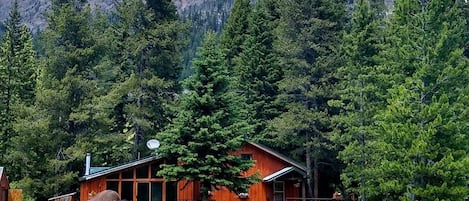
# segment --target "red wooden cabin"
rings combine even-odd
[[[9,184],[5,169],[4,167],[0,167],[0,201],[7,201],[8,199]]]
[[[191,201],[200,200],[199,187],[196,182],[186,184],[186,181],[174,182],[166,181],[162,178],[156,176],[160,164],[164,162],[163,158],[151,157],[110,168],[90,168],[89,174],[80,178],[80,200],[83,201],[87,200],[97,193],[107,189],[118,191],[122,198],[131,201]],[[215,190],[211,192],[211,199],[218,201],[285,201],[290,197],[298,198],[304,196],[304,180],[306,167],[260,144],[249,142],[244,145],[241,150],[234,153],[240,155],[244,158],[251,158],[256,161],[254,167],[249,170],[248,174],[257,172],[262,176],[262,181],[251,186],[248,192],[242,193],[238,195],[225,189]]]

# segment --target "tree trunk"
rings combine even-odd
[[[319,190],[318,191],[319,183],[319,176],[318,163],[317,158],[314,158],[313,162],[314,174],[314,198],[318,198],[318,194]]]
[[[210,183],[205,181],[201,181],[200,183],[201,187],[200,189],[201,193],[200,191],[202,197],[202,201],[209,201],[210,195],[210,191],[211,187]]]
[[[307,196],[308,198],[312,197],[313,193],[312,189],[313,187],[311,179],[312,177],[311,169],[312,171],[311,162],[311,151],[309,145],[306,148],[306,166],[307,186]]]

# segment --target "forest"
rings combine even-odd
[[[48,28],[34,36],[23,23],[15,0],[0,41],[0,166],[6,167],[11,187],[23,189],[23,201],[46,200],[51,197],[76,191],[79,176],[83,175],[85,154],[92,153],[94,166],[112,166],[155,154],[168,158],[168,162],[158,174],[175,179],[206,179],[206,189],[221,184],[233,189],[244,188],[257,180],[253,177],[239,178],[236,174],[252,166],[228,155],[246,141],[261,143],[303,163],[307,168],[308,198],[329,197],[335,191],[357,196],[361,201],[466,200],[469,196],[469,24],[469,2],[462,0],[395,0],[392,12],[388,12],[383,0],[356,0],[351,4],[343,0],[235,0],[230,15],[204,21],[206,13],[190,13],[201,21],[193,23],[180,18],[171,0],[120,0],[112,12],[95,12],[82,0],[53,0],[47,18]],[[221,178],[212,178],[206,174],[224,168],[228,163],[232,170]],[[145,142],[156,138],[162,143],[157,152],[147,149]],[[178,167],[178,161],[195,166],[187,170]],[[227,9],[225,4],[214,4],[214,9]],[[211,30],[201,27],[203,23],[210,24]],[[187,47],[198,50],[195,56]],[[204,31],[191,36],[197,28]]]

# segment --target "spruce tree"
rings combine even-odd
[[[288,0],[281,2],[280,6],[282,15],[281,23],[282,35],[279,47],[283,58],[281,62],[284,67],[285,77],[279,84],[282,93],[279,98],[288,110],[272,122],[274,129],[273,135],[283,142],[283,147],[299,152],[305,158],[307,169],[307,180],[308,190],[307,195],[315,198],[319,197],[319,172],[321,160],[326,160],[336,157],[327,155],[331,153],[332,144],[329,137],[334,128],[329,117],[338,112],[328,105],[328,100],[337,99],[335,89],[337,68],[340,64],[337,47],[341,44],[341,32],[344,28],[346,12],[344,1],[328,0]]]
[[[139,153],[143,155],[149,154],[149,150],[144,146],[144,142],[152,138],[155,133],[162,131],[172,116],[169,106],[173,104],[173,100],[180,88],[177,83],[181,70],[181,56],[180,51],[183,45],[186,28],[179,20],[174,6],[170,0],[146,1],[133,0],[120,2],[117,6],[113,17],[116,21],[112,28],[111,47],[112,51],[110,56],[111,70],[115,73],[111,79],[112,85],[108,93],[103,99],[107,100],[104,107],[112,109],[113,133],[127,135],[131,141],[133,158],[137,158]]]
[[[226,55],[226,61],[230,72],[234,72],[234,66],[233,59],[238,56],[242,50],[242,46],[247,38],[248,28],[248,19],[252,11],[251,0],[235,0],[231,13],[224,27],[223,31],[221,35],[221,40],[222,48]]]
[[[462,106],[468,104],[468,59],[462,55],[465,41],[461,34],[465,22],[461,17],[459,8],[454,1],[435,0],[418,2],[407,0],[396,1],[396,6],[391,20],[389,37],[396,40],[391,40],[387,51],[400,54],[387,54],[383,64],[397,72],[402,72],[401,76],[395,76],[394,83],[389,91],[388,106],[377,114],[376,131],[379,137],[377,143],[379,149],[375,156],[376,162],[371,168],[376,179],[369,184],[379,187],[371,194],[375,199],[394,200],[462,200],[469,195],[467,177],[469,170],[469,162],[467,140],[467,107]]]
[[[249,19],[248,35],[242,47],[242,51],[238,57],[235,57],[235,74],[239,83],[238,86],[241,92],[246,98],[246,102],[250,109],[250,119],[255,126],[254,132],[255,134],[254,138],[262,138],[266,129],[267,122],[278,116],[281,113],[282,107],[276,100],[280,92],[277,85],[282,78],[283,74],[279,64],[279,58],[274,49],[274,39],[275,41],[274,31],[271,26],[271,18],[267,12],[267,6],[265,1],[258,1]]]
[[[34,93],[36,74],[36,64],[35,53],[32,46],[32,39],[31,34],[26,25],[22,25],[17,1],[14,1],[6,25],[6,32],[3,41],[0,45],[0,79],[1,77],[0,94],[1,98],[0,105],[0,140],[0,151],[3,153],[0,159],[0,162],[9,163],[3,160],[9,154],[9,145],[11,148],[11,140],[16,134],[13,129],[13,125],[15,121],[15,108],[21,105],[31,105],[34,101]]]
[[[223,60],[223,55],[217,43],[216,35],[212,32],[208,32],[198,55],[200,57],[193,62],[194,74],[184,82],[187,91],[181,95],[179,111],[172,123],[166,130],[157,136],[163,142],[157,154],[166,158],[168,162],[158,174],[169,180],[174,179],[179,180],[198,181],[201,186],[200,191],[203,201],[208,200],[210,190],[223,186],[237,193],[246,192],[248,188],[255,180],[255,175],[250,176],[243,175],[253,164],[252,160],[244,160],[238,155],[230,154],[239,149],[245,140],[244,136],[250,133],[250,128],[245,121],[246,111],[243,107],[240,96],[233,92],[232,81]]]
[[[48,26],[44,32],[44,55],[42,59],[36,97],[35,112],[25,109],[25,116],[30,116],[31,124],[24,128],[17,128],[28,134],[37,126],[37,130],[44,133],[38,133],[34,135],[46,139],[55,139],[48,142],[47,149],[39,151],[43,156],[38,163],[44,166],[44,171],[39,173],[29,169],[30,173],[22,181],[30,196],[37,199],[71,191],[77,183],[76,178],[82,169],[82,161],[84,160],[85,150],[77,149],[73,146],[81,137],[95,134],[98,128],[94,125],[95,112],[92,101],[97,89],[96,73],[94,66],[99,62],[100,52],[96,51],[96,44],[92,34],[91,25],[92,21],[91,9],[80,0],[52,0],[51,11],[47,14],[48,20]],[[34,149],[29,149],[25,156],[30,156],[31,160],[35,159]],[[25,136],[18,136],[17,142],[25,138]],[[44,143],[44,140],[37,140],[38,143]],[[38,144],[39,148],[46,145]],[[22,147],[17,147],[20,151]]]
[[[341,79],[338,86],[340,97],[340,101],[336,102],[341,109],[341,114],[337,116],[337,121],[339,122],[337,138],[339,143],[344,145],[344,149],[340,151],[339,157],[346,165],[341,176],[343,182],[350,193],[359,193],[359,197],[362,201],[367,200],[367,190],[375,187],[368,184],[370,180],[374,180],[367,168],[374,160],[369,157],[376,148],[373,145],[374,134],[369,127],[374,124],[374,117],[379,109],[383,109],[386,104],[385,99],[379,95],[378,84],[380,75],[379,61],[377,57],[381,49],[382,37],[383,33],[379,28],[379,18],[372,8],[370,0],[359,0],[355,6],[351,23],[351,31],[345,35],[342,51],[344,56],[344,66],[340,67],[338,74]]]

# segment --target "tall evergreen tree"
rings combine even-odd
[[[26,26],[21,24],[21,17],[18,8],[18,3],[14,0],[6,25],[7,30],[4,38],[0,46],[0,79],[2,80],[0,86],[0,95],[1,99],[0,104],[0,150],[3,154],[0,158],[0,162],[6,162],[4,157],[7,156],[8,150],[11,145],[10,140],[16,135],[13,129],[13,125],[15,120],[15,108],[22,104],[27,105],[31,105],[34,100],[34,94],[36,67],[35,53],[32,46],[32,39],[29,30]]]
[[[193,62],[195,73],[184,83],[187,90],[181,97],[180,109],[177,116],[165,132],[160,133],[158,137],[162,140],[162,144],[157,153],[168,159],[168,163],[164,165],[162,170],[158,173],[168,179],[199,181],[201,188],[202,201],[208,200],[208,192],[213,188],[225,187],[237,193],[246,192],[248,188],[255,180],[256,176],[243,175],[254,163],[250,160],[244,160],[239,156],[229,154],[239,149],[244,141],[245,134],[250,132],[250,128],[245,121],[246,111],[243,107],[240,96],[234,93],[226,66],[215,35],[213,32],[208,32],[203,45],[199,51],[199,58]]]
[[[249,24],[248,35],[242,47],[242,51],[239,56],[235,58],[235,74],[238,80],[238,87],[246,98],[246,102],[250,109],[250,118],[255,126],[254,132],[256,136],[253,138],[262,138],[266,128],[267,121],[271,120],[276,117],[281,113],[282,107],[276,100],[280,92],[277,85],[282,78],[283,74],[279,64],[279,58],[274,49],[274,39],[275,41],[274,31],[271,26],[271,17],[267,11],[267,2],[258,1],[249,19]]]
[[[282,64],[285,68],[285,78],[281,81],[279,86],[282,91],[281,99],[288,110],[273,121],[275,131],[273,134],[283,140],[283,144],[291,150],[299,151],[306,161],[307,169],[308,196],[319,197],[319,177],[320,161],[335,157],[327,156],[332,146],[329,137],[333,129],[330,118],[336,111],[328,105],[328,101],[336,98],[337,94],[334,90],[337,79],[336,72],[340,62],[338,55],[337,48],[341,42],[341,32],[344,26],[346,13],[345,2],[333,0],[289,0],[281,2],[282,26],[283,31],[279,48],[282,52],[284,58]]]
[[[249,24],[248,19],[252,10],[251,0],[235,0],[231,13],[221,35],[221,40],[222,48],[226,55],[226,63],[227,61],[229,71],[233,73],[234,62],[232,60],[240,54],[242,50],[242,46],[247,38],[248,32],[248,28]]]
[[[76,176],[81,172],[85,151],[72,148],[80,137],[94,134],[96,130],[94,123],[95,112],[92,102],[96,92],[96,73],[93,67],[98,63],[100,53],[96,51],[96,44],[92,34],[91,27],[92,17],[90,8],[81,1],[77,0],[57,0],[52,2],[51,11],[48,15],[48,26],[44,34],[44,56],[40,70],[41,74],[39,75],[36,106],[33,111],[26,109],[24,116],[29,116],[28,120],[33,121],[27,127],[19,129],[28,136],[37,125],[37,130],[45,133],[37,133],[33,139],[39,137],[46,139],[55,139],[48,142],[47,148],[38,152],[44,155],[36,163],[45,166],[43,172],[37,172],[33,169],[28,169],[27,177],[23,178],[21,185],[26,186],[28,195],[36,199],[43,199],[53,195],[69,192],[77,186]],[[30,160],[38,159],[35,154],[36,149],[27,149],[28,153],[19,156],[30,156]],[[16,140],[19,144],[26,136],[19,136]],[[42,140],[37,140],[38,143],[46,143]],[[47,145],[37,144],[39,148]],[[24,150],[19,146],[17,150]],[[75,156],[79,153],[83,153],[79,156]]]
[[[367,186],[367,181],[374,179],[368,171],[367,166],[375,161],[368,156],[377,148],[373,146],[372,140],[375,136],[369,128],[374,122],[373,118],[376,114],[377,110],[384,108],[386,104],[384,97],[379,95],[380,69],[377,57],[380,52],[383,32],[379,28],[379,23],[377,15],[371,8],[372,3],[368,0],[359,0],[355,6],[351,23],[351,31],[345,35],[344,42],[342,46],[342,50],[344,54],[344,66],[340,67],[338,72],[341,79],[338,86],[340,91],[340,99],[338,106],[342,108],[341,113],[338,117],[338,143],[344,144],[344,148],[340,153],[339,158],[344,162],[346,166],[342,173],[341,178],[347,189],[353,193],[359,192],[360,200],[367,200],[367,189],[372,188]]]
[[[179,20],[174,6],[170,0],[158,0],[148,1],[132,0],[119,3],[113,16],[116,21],[113,30],[111,51],[110,61],[114,75],[111,81],[114,82],[109,92],[105,98],[107,106],[113,110],[111,114],[113,118],[113,132],[130,136],[133,142],[132,152],[133,158],[137,158],[140,151],[144,155],[149,152],[142,142],[151,138],[156,133],[161,131],[167,123],[172,114],[168,108],[176,94],[180,89],[176,82],[179,77],[181,69],[181,56],[180,51],[183,45],[186,28]]]
[[[369,184],[378,187],[375,192],[370,192],[370,198],[389,200],[462,200],[469,195],[467,177],[469,170],[468,146],[465,140],[468,136],[467,119],[467,107],[462,106],[468,104],[468,59],[462,55],[465,41],[461,34],[465,22],[461,17],[459,8],[454,1],[435,0],[431,1],[418,1],[401,0],[396,2],[396,6],[390,23],[390,44],[387,51],[400,54],[385,54],[383,65],[404,73],[397,77],[391,90],[387,108],[380,112],[377,118],[378,148],[378,152],[374,158],[378,161],[371,168],[375,174],[375,179]]]

